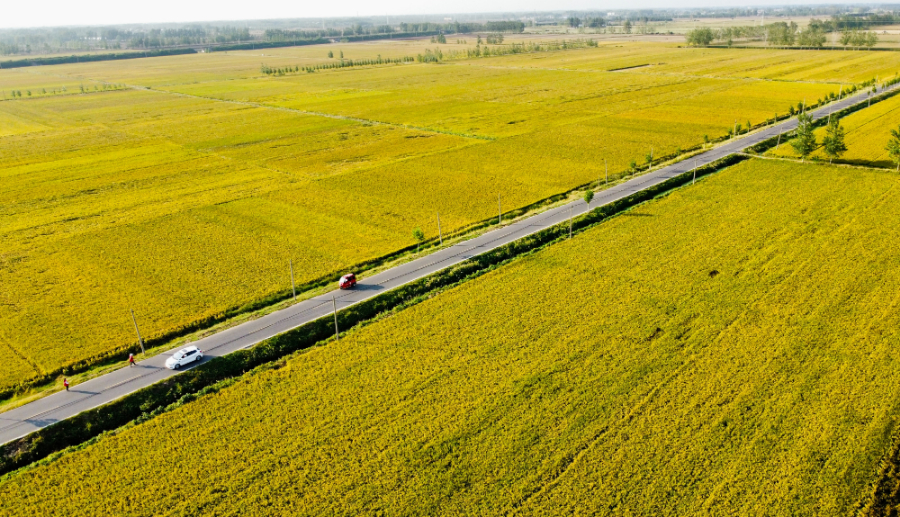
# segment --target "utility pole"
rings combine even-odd
[[[694,184],[695,184],[696,179],[697,161],[695,158],[695,166],[693,172],[692,186]]]
[[[136,320],[133,309],[130,309],[131,313],[136,332],[138,336],[140,345],[141,346],[142,354],[145,355],[145,349],[143,340],[138,328],[138,326],[136,322]]]
[[[732,138],[735,138],[736,136],[736,128],[737,124],[735,119],[733,129]]]
[[[439,231],[440,246],[441,245],[443,244],[442,238],[442,234],[440,220],[439,211],[437,214],[437,223]]]
[[[334,296],[333,297],[333,303],[334,319],[335,327],[336,339],[340,339],[338,324],[336,305],[336,300]]]
[[[296,300],[296,293],[294,277],[294,273],[292,265],[292,259],[293,258],[289,259],[290,269],[292,288],[293,299]]]

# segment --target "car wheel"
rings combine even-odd
[[[175,363],[174,368],[176,370],[180,369],[180,363]]]

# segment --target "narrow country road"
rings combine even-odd
[[[564,222],[572,215],[580,215],[589,209],[582,200],[558,207],[486,233],[476,238],[455,245],[365,279],[355,290],[330,292],[193,342],[205,353],[204,361],[242,349],[331,313],[333,296],[339,310],[554,225]],[[134,367],[125,367],[75,386],[68,392],[62,391],[0,414],[0,444],[6,443],[41,428],[116,399],[179,373],[163,367],[170,353],[163,353],[140,362]],[[596,194],[590,206],[592,210],[658,184],[682,173],[743,150],[781,132],[793,130],[798,125],[795,118],[760,131],[728,142],[715,148],[664,168],[642,175]],[[812,112],[816,118],[827,117],[830,113],[867,100],[868,94],[864,92]]]

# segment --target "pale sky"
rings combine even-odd
[[[697,7],[712,6],[716,7],[776,4],[785,5],[785,0],[757,0],[749,3],[732,0],[685,0],[677,2],[662,0],[458,0],[451,2],[425,2],[421,0],[388,0],[377,2],[369,0],[294,1],[278,0],[153,0],[149,1],[97,0],[80,1],[66,0],[13,0],[4,4],[0,11],[0,28],[75,25],[103,25],[133,23],[147,23],[320,17],[455,13],[541,11],[558,10],[611,10],[629,8]],[[795,0],[789,4],[822,4],[822,0]]]

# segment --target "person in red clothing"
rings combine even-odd
[[[69,382],[67,378],[64,378],[64,379],[63,383],[66,391],[69,391]]]
[[[135,360],[133,354],[129,354],[128,361],[130,367],[135,365]]]

